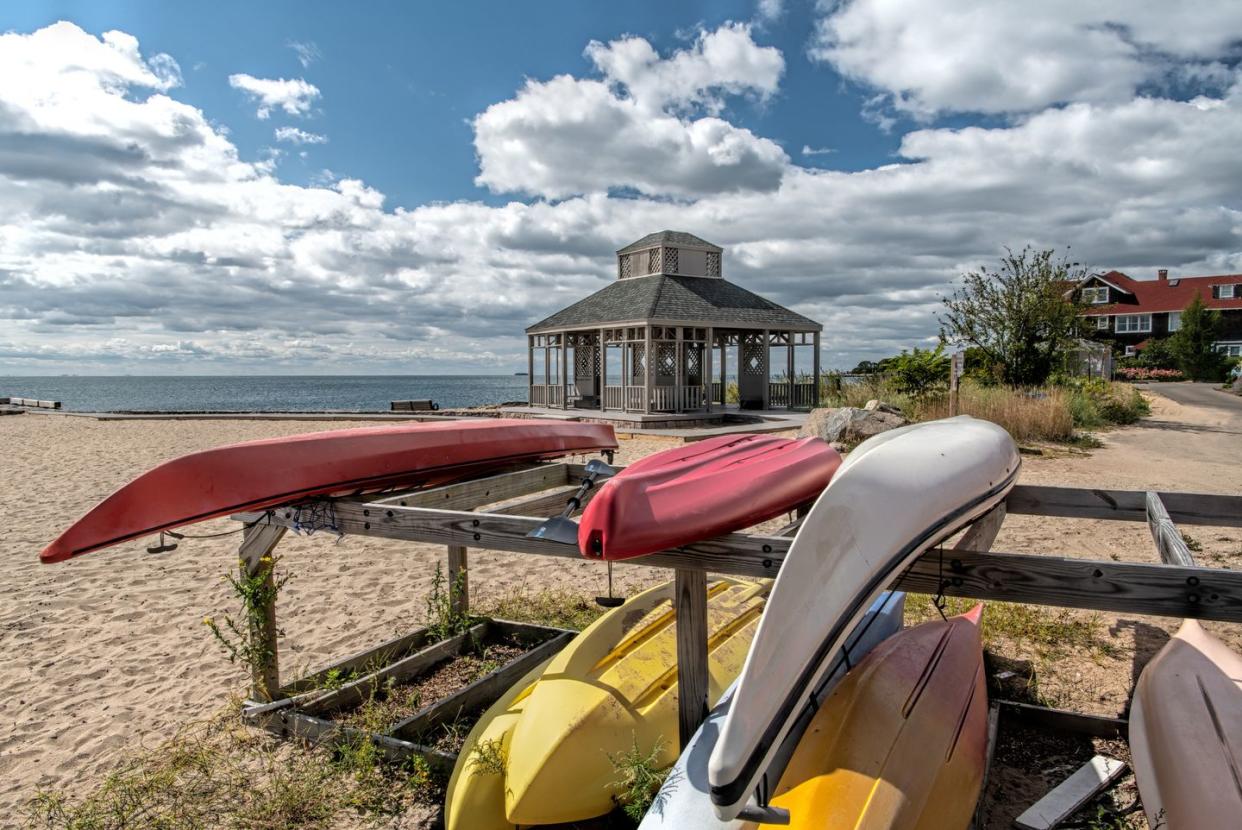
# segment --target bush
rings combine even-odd
[[[1110,382],[1099,378],[1073,378],[1065,381],[1063,388],[1068,397],[1068,405],[1076,427],[1088,429],[1133,423],[1151,411],[1148,403],[1134,387],[1125,383]]]
[[[1185,376],[1180,370],[1172,368],[1150,368],[1139,366],[1124,366],[1116,369],[1113,374],[1129,382],[1142,381],[1178,381],[1185,380]]]
[[[950,358],[944,354],[944,344],[939,344],[934,350],[915,347],[909,352],[903,350],[900,355],[883,360],[880,364],[887,380],[898,394],[904,394],[916,397],[922,397],[933,391],[946,388],[949,382],[950,368]]]

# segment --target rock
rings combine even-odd
[[[864,409],[868,411],[877,411],[884,412],[901,416],[903,413],[899,407],[890,404],[884,403],[876,399],[871,399],[864,405]]]
[[[810,413],[806,422],[799,432],[799,437],[819,437],[828,442],[852,447],[872,436],[908,424],[907,420],[896,408],[874,401],[878,405],[872,409],[862,409],[851,407],[815,409]]]
[[[837,441],[829,442],[830,448],[839,453],[843,453],[848,452],[849,448],[844,443]]]

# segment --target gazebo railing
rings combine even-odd
[[[624,387],[619,385],[613,386],[604,386],[604,405],[605,409],[614,410],[620,410],[624,408]]]
[[[631,386],[625,388],[625,407],[626,411],[640,412],[644,411],[644,388],[640,386]]]
[[[529,391],[530,404],[536,406],[545,406],[550,407],[562,405],[564,390],[559,385],[547,384],[532,384]]]
[[[799,381],[792,384],[788,381],[774,381],[769,383],[769,406],[775,408],[807,409],[812,408],[816,405],[815,385],[813,381]]]
[[[652,388],[652,410],[657,411],[676,411],[695,410],[705,407],[704,389],[698,385],[678,385],[676,386],[657,386]]]

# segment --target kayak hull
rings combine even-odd
[[[1235,826],[1242,813],[1242,690],[1242,657],[1202,628],[1196,620],[1186,620],[1177,633],[1144,668],[1135,689],[1129,721],[1131,755],[1141,799],[1151,826],[1174,830]]]
[[[653,454],[631,465],[605,483],[586,508],[579,523],[579,547],[584,556],[595,559],[620,560],[655,553],[758,524],[811,501],[822,491],[842,462],[841,456],[820,438],[793,439],[761,435],[732,435],[713,438]]]
[[[50,563],[172,528],[248,510],[258,510],[316,497],[352,494],[442,483],[499,465],[617,448],[611,426],[526,420],[479,419],[325,431],[238,443],[185,455],[159,465],[117,490],[79,519],[41,552],[40,560]]]
[[[927,623],[893,636],[875,648],[841,682],[815,716],[793,754],[772,799],[773,806],[789,811],[791,829],[850,828],[857,830],[964,830],[969,826],[980,792],[986,763],[987,695],[978,622],[980,605],[968,615]]]
[[[803,708],[808,691],[819,687],[834,655],[865,612],[895,576],[928,549],[986,514],[1002,502],[1016,481],[1021,461],[1011,437],[995,424],[963,416],[893,430],[866,441],[852,453],[804,519],[774,585],[771,602],[752,643],[731,707],[708,765],[712,799],[720,818],[731,819],[744,807]]]

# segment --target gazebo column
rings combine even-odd
[[[714,339],[714,329],[710,325],[706,330],[706,336],[704,344],[703,365],[700,370],[706,407],[706,411],[710,413],[712,409],[712,378]]]
[[[544,400],[543,405],[550,408],[552,405],[552,398],[550,390],[552,387],[552,379],[550,363],[551,355],[551,335],[545,335],[544,338]]]
[[[533,375],[533,368],[534,336],[528,334],[528,370],[527,374],[528,380],[528,404],[533,403],[533,387],[535,383],[535,379]]]
[[[599,376],[597,383],[599,401],[599,409],[602,413],[606,408],[606,402],[605,404],[607,384],[607,343],[605,337],[605,329],[598,329],[598,339],[597,343],[599,351],[599,358],[598,362],[599,370]]]
[[[791,331],[786,333],[787,347],[787,379],[788,387],[786,408],[790,410],[795,409],[795,387],[794,372],[795,368],[794,333]]]
[[[721,405],[722,409],[727,408],[727,345],[728,335],[722,335],[720,346],[720,363]]]
[[[685,412],[685,402],[682,397],[682,389],[685,379],[684,363],[685,355],[685,343],[683,337],[683,329],[678,326],[675,344],[674,377],[674,410],[678,413]]]
[[[811,407],[816,409],[820,403],[820,340],[821,336],[819,332],[813,333],[813,376],[814,386]]]
[[[765,410],[769,409],[770,403],[770,382],[771,384],[770,359],[770,332],[767,328],[762,331],[762,347],[761,354],[762,364],[761,375],[763,379],[762,392],[762,409]]]
[[[643,414],[651,414],[653,354],[652,349],[652,329],[649,324],[645,327],[644,364],[644,389]]]
[[[566,332],[561,334],[559,339],[560,345],[560,359],[559,363],[560,375],[561,399],[562,409],[568,409],[568,399],[569,395],[568,390],[568,333]]]

